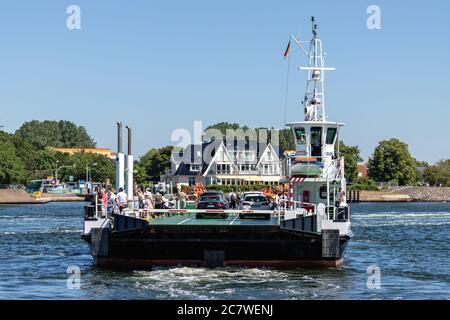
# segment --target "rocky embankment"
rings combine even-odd
[[[394,189],[385,191],[361,191],[360,196],[360,201],[363,202],[446,202],[450,202],[450,188],[446,187],[399,187]]]
[[[439,202],[450,201],[450,187],[401,187],[391,192],[394,194],[398,194],[407,195],[414,201],[422,201]]]

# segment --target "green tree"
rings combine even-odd
[[[376,147],[372,156],[369,160],[368,165],[369,176],[376,181],[388,181],[397,180],[401,186],[415,183],[417,178],[416,169],[416,163],[414,159],[411,155],[408,149],[408,145],[397,139],[392,139],[390,140],[382,140],[377,147]]]
[[[92,148],[96,145],[92,138],[88,135],[85,128],[81,126],[77,126],[73,123],[69,121],[42,121],[32,120],[34,121],[26,122],[16,131],[16,135],[20,137],[25,141],[29,143],[39,150],[48,147],[80,148]]]
[[[429,166],[424,170],[423,175],[423,180],[433,186],[440,185],[442,184],[443,186],[450,187],[450,159],[442,160],[435,164],[436,165]]]
[[[63,168],[58,174],[58,178],[67,182],[71,175],[75,181],[82,180],[86,180],[86,168],[88,167],[89,171],[89,175],[92,181],[105,183],[108,182],[113,185],[115,181],[115,162],[107,157],[101,155],[90,153],[76,153],[72,155],[68,155],[59,153],[59,155],[63,155],[64,159],[59,161],[58,166],[68,166],[75,165],[75,167]]]
[[[0,184],[25,183],[27,178],[26,177],[26,171],[24,163],[17,153],[14,136],[13,136],[2,131],[0,131]]]
[[[287,129],[278,130],[278,135],[279,143],[277,146],[274,142],[272,147],[276,148],[279,147],[281,151],[291,150],[295,150],[295,143],[293,135],[291,129],[285,128]],[[205,131],[209,129],[218,129],[225,136],[227,129],[237,130],[241,129],[245,132],[246,130],[250,129],[248,126],[244,125],[243,126],[236,123],[221,122],[207,127]],[[273,128],[269,129],[269,128],[260,127],[255,129],[258,136],[258,143],[267,143],[271,142],[271,138]],[[259,141],[259,130],[267,130],[267,141]]]
[[[171,154],[174,147],[172,146],[168,146],[157,149],[153,148],[150,150],[140,159],[138,163],[138,167],[144,168],[146,174],[149,181],[159,181],[161,175],[165,174],[166,170],[170,169],[171,163]],[[142,178],[140,175],[140,183],[144,183]]]
[[[134,164],[134,168],[135,172],[134,176],[135,180],[138,185],[145,185],[149,182],[149,178],[146,171],[145,167],[142,165],[141,165],[140,161],[135,161]]]
[[[222,123],[217,123],[209,126],[204,130],[206,131],[210,129],[216,129],[220,130],[223,135],[225,136],[226,132],[226,130],[233,129],[231,130],[236,130],[241,129],[246,130],[250,128],[246,126],[242,126],[236,123],[220,122]]]
[[[421,185],[424,181],[424,175],[423,177],[424,169],[425,169],[429,167],[429,163],[425,161],[419,161],[415,159],[414,158],[416,170],[416,178],[418,182],[419,180]]]
[[[357,167],[359,162],[363,161],[360,155],[360,150],[358,146],[347,146],[341,140],[339,147],[340,156],[344,157],[345,165],[345,177],[348,182],[356,182],[358,175]]]

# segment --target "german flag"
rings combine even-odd
[[[291,42],[290,40],[285,51],[284,55],[284,59],[286,59],[288,57],[290,50]]]

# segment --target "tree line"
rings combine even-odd
[[[68,181],[71,175],[75,181],[86,179],[86,166],[90,167],[92,180],[99,181],[114,181],[114,162],[104,156],[88,153],[77,153],[73,155],[56,152],[53,148],[92,148],[96,146],[95,142],[88,134],[85,128],[68,121],[32,121],[24,123],[13,135],[0,130],[0,184],[27,184],[30,180],[41,179],[54,175],[57,169],[63,166],[72,166],[68,168],[63,168],[58,173],[58,178],[63,181]]]

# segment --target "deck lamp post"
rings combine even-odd
[[[86,182],[90,182],[90,175],[89,168],[90,166],[88,165],[86,165]],[[99,164],[97,163],[93,163],[91,166],[91,167],[97,166]]]
[[[55,180],[58,181],[58,174],[59,170],[63,169],[64,168],[75,168],[76,166],[76,164],[72,164],[74,165],[66,165],[58,167],[55,172]],[[59,162],[58,160],[57,163]]]

